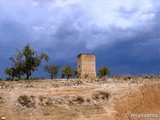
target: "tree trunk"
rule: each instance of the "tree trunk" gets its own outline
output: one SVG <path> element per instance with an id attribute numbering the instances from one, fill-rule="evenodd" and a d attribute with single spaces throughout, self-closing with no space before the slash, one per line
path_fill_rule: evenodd
<path id="1" fill-rule="evenodd" d="M 53 80 L 53 75 L 51 75 L 51 79 Z"/>
<path id="2" fill-rule="evenodd" d="M 28 81 L 31 74 L 30 70 L 27 74 L 26 72 L 26 78 Z"/>
<path id="3" fill-rule="evenodd" d="M 26 79 L 28 80 L 29 79 L 29 75 L 27 73 L 26 75 Z"/>
<path id="4" fill-rule="evenodd" d="M 14 76 L 12 76 L 11 80 L 14 80 Z"/>

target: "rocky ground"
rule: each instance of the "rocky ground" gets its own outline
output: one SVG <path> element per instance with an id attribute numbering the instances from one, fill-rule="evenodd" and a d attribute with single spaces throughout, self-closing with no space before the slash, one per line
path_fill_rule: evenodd
<path id="1" fill-rule="evenodd" d="M 160 114 L 160 81 L 159 77 L 147 78 L 125 78 L 111 78 L 104 80 L 38 80 L 22 81 L 24 80 L 16 81 L 0 81 L 0 120 L 83 120 L 145 120 L 160 120 L 160 116 L 151 116 L 150 118 L 140 117 L 134 117 L 130 114 Z"/>

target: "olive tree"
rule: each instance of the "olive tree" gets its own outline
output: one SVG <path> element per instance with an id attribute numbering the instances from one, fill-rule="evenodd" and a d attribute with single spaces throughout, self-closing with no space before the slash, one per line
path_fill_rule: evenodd
<path id="1" fill-rule="evenodd" d="M 107 66 L 102 66 L 98 71 L 98 75 L 100 78 L 104 78 L 106 75 L 110 75 L 110 71 L 109 68 L 105 67 Z"/>
<path id="2" fill-rule="evenodd" d="M 53 78 L 57 78 L 59 69 L 60 68 L 59 64 L 58 66 L 54 65 L 48 65 L 44 66 L 44 71 L 48 72 L 50 74 L 50 78 L 53 79 Z"/>
<path id="3" fill-rule="evenodd" d="M 79 75 L 78 71 L 72 69 L 71 66 L 67 65 L 69 66 L 64 67 L 62 70 L 62 78 L 67 77 L 68 80 L 70 77 L 77 76 Z"/>
<path id="4" fill-rule="evenodd" d="M 6 68 L 4 72 L 9 76 L 11 76 L 12 81 L 15 77 L 18 77 L 20 80 L 20 78 L 23 74 L 22 68 L 23 70 L 23 64 L 22 57 L 23 57 L 21 52 L 18 50 L 17 49 L 18 54 L 13 57 L 8 58 L 10 59 L 10 60 L 13 64 L 11 68 Z"/>
<path id="5" fill-rule="evenodd" d="M 34 71 L 36 71 L 41 64 L 42 62 L 42 60 L 44 60 L 48 61 L 49 58 L 47 54 L 41 53 L 39 56 L 38 53 L 36 51 L 31 48 L 29 44 L 27 44 L 22 51 L 18 50 L 16 51 L 18 51 L 17 55 L 14 56 L 10 58 L 11 62 L 13 62 L 13 67 L 9 68 L 8 67 L 5 71 L 6 75 L 7 73 L 10 77 L 11 75 L 13 80 L 14 77 L 19 77 L 23 75 L 27 76 L 26 77 L 26 79 L 30 79 L 29 78 Z"/>

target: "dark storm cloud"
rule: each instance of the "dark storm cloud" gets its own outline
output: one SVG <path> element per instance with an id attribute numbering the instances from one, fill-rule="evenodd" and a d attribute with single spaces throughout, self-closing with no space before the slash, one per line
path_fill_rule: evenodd
<path id="1" fill-rule="evenodd" d="M 118 34 L 115 34 L 119 37 L 119 42 L 118 42 L 108 49 L 105 45 L 100 49 L 97 51 L 95 51 L 97 55 L 97 62 L 100 63 L 98 66 L 99 67 L 106 64 L 107 65 L 111 68 L 113 76 L 114 75 L 119 74 L 132 74 L 136 75 L 151 74 L 156 74 L 160 75 L 160 46 L 159 29 L 159 25 L 157 21 L 158 19 L 156 15 L 151 21 L 148 21 L 150 25 L 145 30 L 145 26 L 143 27 L 132 30 L 126 29 L 128 30 L 122 31 L 128 33 L 127 31 L 134 31 L 134 36 L 130 38 L 131 37 L 121 37 L 121 32 L 115 32 Z M 119 31 L 118 29 L 115 30 Z M 124 39 L 122 40 L 120 40 L 120 39 Z"/>
<path id="2" fill-rule="evenodd" d="M 49 54 L 50 58 L 50 63 L 54 63 L 66 65 L 71 63 L 76 69 L 76 56 L 80 53 L 96 53 L 97 57 L 97 67 L 104 65 L 111 67 L 112 74 L 121 73 L 134 73 L 132 74 L 154 73 L 159 74 L 159 63 L 160 59 L 159 56 L 160 48 L 159 43 L 160 39 L 159 32 L 160 34 L 159 11 L 159 2 L 154 0 L 143 0 L 137 3 L 137 0 L 120 2 L 115 0 L 111 1 L 95 1 L 97 0 L 90 1 L 70 0 L 66 1 L 62 0 L 31 0 L 25 1 L 17 0 L 7 1 L 1 0 L 0 3 L 1 8 L 0 9 L 0 54 L 1 62 L 3 65 L 0 70 L 1 76 L 4 68 L 10 66 L 8 58 L 14 55 L 16 51 L 16 48 L 22 49 L 26 43 L 30 43 L 32 47 L 39 52 L 43 52 Z M 4 61 L 8 61 L 6 65 Z"/>

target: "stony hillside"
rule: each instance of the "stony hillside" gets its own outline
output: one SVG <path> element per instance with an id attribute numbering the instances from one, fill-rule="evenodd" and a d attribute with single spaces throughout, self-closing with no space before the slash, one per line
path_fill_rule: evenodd
<path id="1" fill-rule="evenodd" d="M 156 78 L 110 78 L 106 80 L 58 80 L 54 81 L 50 80 L 18 81 L 0 81 L 0 119 L 7 120 L 83 120 L 133 120 L 146 120 L 146 118 L 131 118 L 131 114 L 160 114 L 160 81 L 158 77 Z M 154 120 L 160 120 L 160 117 L 155 117 Z M 153 120 L 153 118 L 147 118 L 147 120 Z"/>

